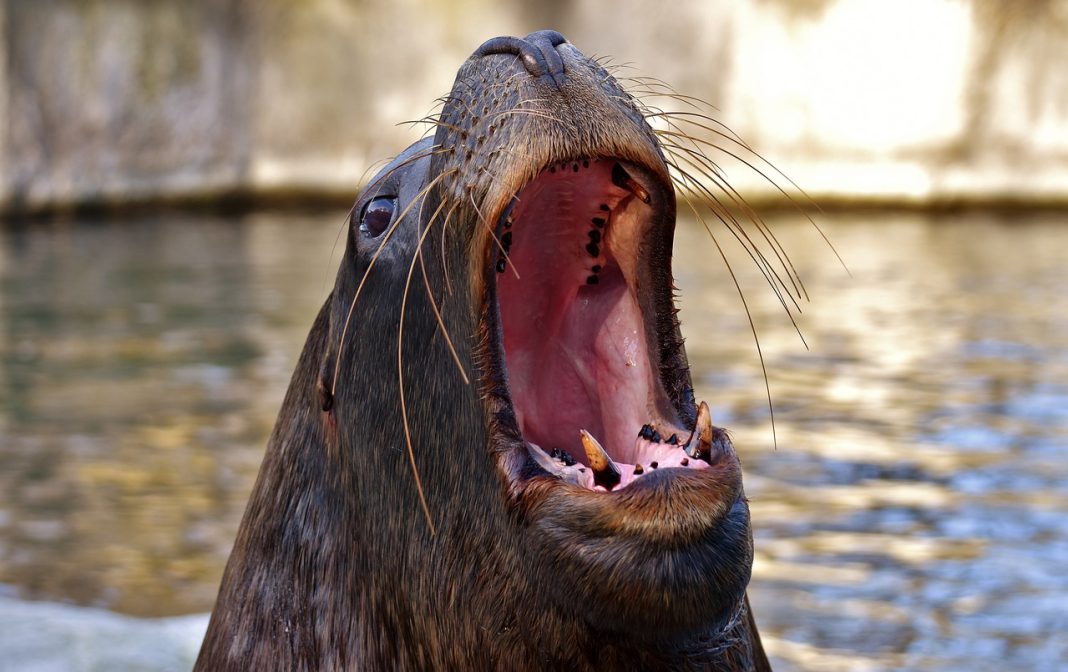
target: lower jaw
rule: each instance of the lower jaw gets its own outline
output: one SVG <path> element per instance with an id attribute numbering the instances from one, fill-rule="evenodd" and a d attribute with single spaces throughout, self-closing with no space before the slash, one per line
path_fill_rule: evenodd
<path id="1" fill-rule="evenodd" d="M 548 593 L 563 608 L 575 611 L 595 629 L 630 633 L 635 639 L 678 640 L 719 629 L 728 622 L 744 595 L 750 576 L 752 557 L 748 507 L 740 488 L 740 476 L 724 473 L 734 470 L 726 465 L 697 472 L 672 474 L 668 469 L 619 492 L 598 493 L 539 477 L 528 480 L 522 499 L 524 537 L 535 565 L 553 568 L 550 577 L 540 577 Z"/>

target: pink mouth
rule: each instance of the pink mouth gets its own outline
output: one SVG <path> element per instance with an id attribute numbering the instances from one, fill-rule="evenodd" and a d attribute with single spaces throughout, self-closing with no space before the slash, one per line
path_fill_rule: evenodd
<path id="1" fill-rule="evenodd" d="M 712 460 L 712 432 L 706 404 L 701 404 L 695 429 L 684 429 L 666 395 L 649 343 L 657 337 L 642 311 L 641 293 L 650 294 L 651 287 L 641 287 L 643 253 L 652 215 L 648 190 L 614 160 L 582 160 L 547 168 L 518 194 L 509 213 L 504 214 L 498 228 L 498 291 L 508 382 L 517 423 L 532 457 L 546 471 L 576 485 L 599 491 L 622 489 L 658 469 L 706 469 Z"/>

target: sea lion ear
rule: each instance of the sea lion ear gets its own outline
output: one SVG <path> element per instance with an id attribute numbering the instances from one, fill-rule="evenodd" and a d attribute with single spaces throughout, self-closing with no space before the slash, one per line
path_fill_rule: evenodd
<path id="1" fill-rule="evenodd" d="M 323 361 L 316 382 L 316 390 L 318 397 L 320 409 L 325 413 L 329 413 L 333 410 L 334 398 L 332 388 L 333 357 L 328 355 Z"/>

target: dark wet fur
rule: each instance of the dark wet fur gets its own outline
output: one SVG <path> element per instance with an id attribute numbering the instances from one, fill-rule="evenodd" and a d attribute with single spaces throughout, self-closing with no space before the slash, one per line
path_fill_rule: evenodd
<path id="1" fill-rule="evenodd" d="M 352 226 L 335 286 L 316 319 L 293 376 L 236 541 L 197 664 L 196 670 L 476 670 L 769 669 L 744 594 L 752 559 L 747 507 L 711 533 L 730 537 L 712 570 L 727 589 L 658 613 L 647 609 L 657 596 L 627 594 L 634 582 L 627 569 L 599 577 L 592 593 L 637 606 L 631 611 L 575 600 L 567 558 L 585 539 L 564 540 L 558 563 L 530 527 L 531 510 L 564 505 L 531 492 L 512 492 L 497 463 L 499 447 L 490 431 L 502 421 L 500 379 L 478 377 L 490 365 L 489 334 L 494 325 L 484 314 L 496 252 L 482 244 L 488 235 L 477 210 L 493 208 L 484 195 L 498 181 L 531 179 L 538 169 L 500 152 L 512 137 L 489 143 L 473 130 L 444 153 L 424 140 L 392 163 L 362 196 L 353 212 L 376 193 L 398 193 L 402 209 L 433 179 L 458 166 L 461 170 L 435 186 L 384 247 L 353 310 L 353 297 L 378 247 Z M 440 125 L 471 124 L 471 115 L 481 116 L 476 93 L 481 86 L 500 106 L 518 111 L 520 92 L 507 84 L 517 76 L 496 57 L 492 68 L 469 60 L 440 118 Z M 626 122 L 645 128 L 641 115 L 612 80 L 604 85 L 617 99 L 571 101 L 590 112 L 616 110 L 579 129 L 576 158 L 596 150 Z M 685 369 L 674 310 L 658 313 L 662 338 L 661 367 Z M 402 377 L 418 482 L 414 476 L 399 406 Z M 438 306 L 470 385 L 460 377 L 433 309 Z M 684 411 L 693 405 L 686 374 L 669 394 Z M 418 231 L 409 223 L 439 213 L 417 259 Z M 398 328 L 405 293 L 403 348 L 398 372 Z M 636 633 L 630 625 L 640 619 L 665 626 Z M 464 203 L 466 180 L 480 198 Z M 420 485 L 434 532 L 420 506 Z M 420 265 L 404 292 L 412 262 Z M 472 267 L 472 253 L 487 256 Z"/>

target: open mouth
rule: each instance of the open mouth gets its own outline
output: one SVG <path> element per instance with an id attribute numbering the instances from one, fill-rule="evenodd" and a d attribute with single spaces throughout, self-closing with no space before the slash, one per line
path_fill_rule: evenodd
<path id="1" fill-rule="evenodd" d="M 671 282 L 669 265 L 671 226 L 657 220 L 656 205 L 670 196 L 666 189 L 643 179 L 641 169 L 620 160 L 586 159 L 550 166 L 522 189 L 500 216 L 490 255 L 496 271 L 500 321 L 500 343 L 515 422 L 531 458 L 545 472 L 575 486 L 602 492 L 626 489 L 663 470 L 701 470 L 713 465 L 729 444 L 721 430 L 713 429 L 707 404 L 693 409 L 692 394 L 669 396 L 667 390 L 689 389 L 687 371 L 679 366 L 664 366 L 683 347 L 675 325 Z"/>

